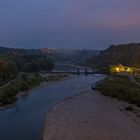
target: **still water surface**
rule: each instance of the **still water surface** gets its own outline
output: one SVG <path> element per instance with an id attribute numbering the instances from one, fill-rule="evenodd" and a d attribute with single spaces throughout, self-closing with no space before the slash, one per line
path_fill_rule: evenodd
<path id="1" fill-rule="evenodd" d="M 16 103 L 16 106 L 12 108 L 3 110 L 0 111 L 0 140 L 39 140 L 41 139 L 42 129 L 44 121 L 46 114 L 50 108 L 58 102 L 64 99 L 73 95 L 75 95 L 90 89 L 91 88 L 91 84 L 104 78 L 106 76 L 102 75 L 92 75 L 84 76 L 86 75 L 81 75 L 70 79 L 57 82 L 46 85 L 32 91 L 29 95 L 22 97 L 19 98 Z"/>

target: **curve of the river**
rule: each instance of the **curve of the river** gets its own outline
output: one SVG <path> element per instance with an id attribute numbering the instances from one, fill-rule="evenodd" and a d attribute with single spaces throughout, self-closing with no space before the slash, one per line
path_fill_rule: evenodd
<path id="1" fill-rule="evenodd" d="M 32 91 L 29 95 L 22 97 L 21 97 L 17 100 L 16 105 L 15 107 L 3 110 L 0 111 L 0 140 L 40 140 L 41 138 L 42 128 L 44 121 L 46 113 L 50 108 L 58 102 L 64 99 L 65 98 L 78 94 L 87 90 L 91 88 L 91 84 L 104 78 L 106 76 L 102 75 L 90 75 L 86 76 L 84 75 L 80 75 L 82 76 L 77 76 L 73 78 L 53 83 L 43 86 L 37 89 Z"/>

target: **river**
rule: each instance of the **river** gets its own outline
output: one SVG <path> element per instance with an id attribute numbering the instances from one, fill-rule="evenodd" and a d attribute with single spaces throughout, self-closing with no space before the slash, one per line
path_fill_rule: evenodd
<path id="1" fill-rule="evenodd" d="M 47 85 L 40 86 L 39 88 L 32 91 L 29 95 L 22 97 L 19 98 L 16 103 L 15 107 L 3 110 L 0 110 L 0 140 L 39 140 L 41 139 L 42 129 L 44 122 L 45 117 L 50 108 L 58 102 L 64 99 L 65 98 L 75 95 L 88 90 L 91 88 L 91 84 L 104 78 L 106 76 L 102 75 L 89 75 L 87 76 L 83 75 L 79 75 L 81 76 L 77 76 L 70 79 L 64 80 L 57 82 L 51 83 Z"/>

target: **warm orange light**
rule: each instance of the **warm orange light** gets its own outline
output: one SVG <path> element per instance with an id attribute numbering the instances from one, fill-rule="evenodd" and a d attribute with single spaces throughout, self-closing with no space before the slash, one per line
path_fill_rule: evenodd
<path id="1" fill-rule="evenodd" d="M 116 66 L 116 71 L 119 72 L 119 68 L 117 67 Z"/>
<path id="2" fill-rule="evenodd" d="M 133 71 L 129 68 L 127 68 L 126 70 L 127 72 L 131 72 Z"/>

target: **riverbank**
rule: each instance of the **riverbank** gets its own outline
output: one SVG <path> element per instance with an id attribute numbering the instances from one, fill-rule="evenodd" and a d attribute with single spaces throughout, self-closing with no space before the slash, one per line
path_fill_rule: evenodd
<path id="1" fill-rule="evenodd" d="M 2 105 L 1 104 L 0 109 L 4 109 L 9 108 L 14 106 L 15 104 L 16 99 L 20 98 L 19 97 L 28 95 L 32 91 L 38 88 L 46 85 L 47 84 L 58 81 L 67 79 L 72 77 L 72 75 L 61 74 L 59 75 L 45 74 L 47 75 L 41 75 L 40 79 L 41 78 L 37 83 L 38 84 L 33 84 L 33 86 L 29 85 L 27 85 L 29 86 L 25 88 L 24 86 L 22 89 L 22 90 L 16 86 L 14 86 L 21 83 L 17 83 L 16 80 L 13 86 L 10 85 L 10 89 L 9 87 L 6 88 L 6 92 L 7 90 L 10 91 L 6 93 L 9 94 L 11 93 L 11 87 L 13 91 L 13 87 L 15 90 L 13 92 L 13 97 L 11 97 L 15 99 L 10 102 L 12 103 L 8 103 L 4 105 Z M 23 85 L 19 85 L 21 86 Z"/>
<path id="2" fill-rule="evenodd" d="M 103 80 L 99 82 L 97 82 L 96 87 L 99 91 L 100 90 L 103 95 L 108 96 L 115 98 L 117 98 L 119 100 L 125 101 L 130 103 L 135 104 L 140 107 L 140 86 L 138 82 L 136 82 L 134 78 L 136 78 L 137 81 L 140 81 L 140 78 L 138 77 L 133 77 L 133 75 L 112 75 Z"/>
<path id="3" fill-rule="evenodd" d="M 43 134 L 43 140 L 98 140 L 124 140 L 122 139 L 131 140 L 139 140 L 140 138 L 140 118 L 133 113 L 130 112 L 125 110 L 125 109 L 129 104 L 106 97 L 101 94 L 97 91 L 89 91 L 76 96 L 72 97 L 63 101 L 52 108 L 47 115 L 47 117 L 45 123 Z"/>

